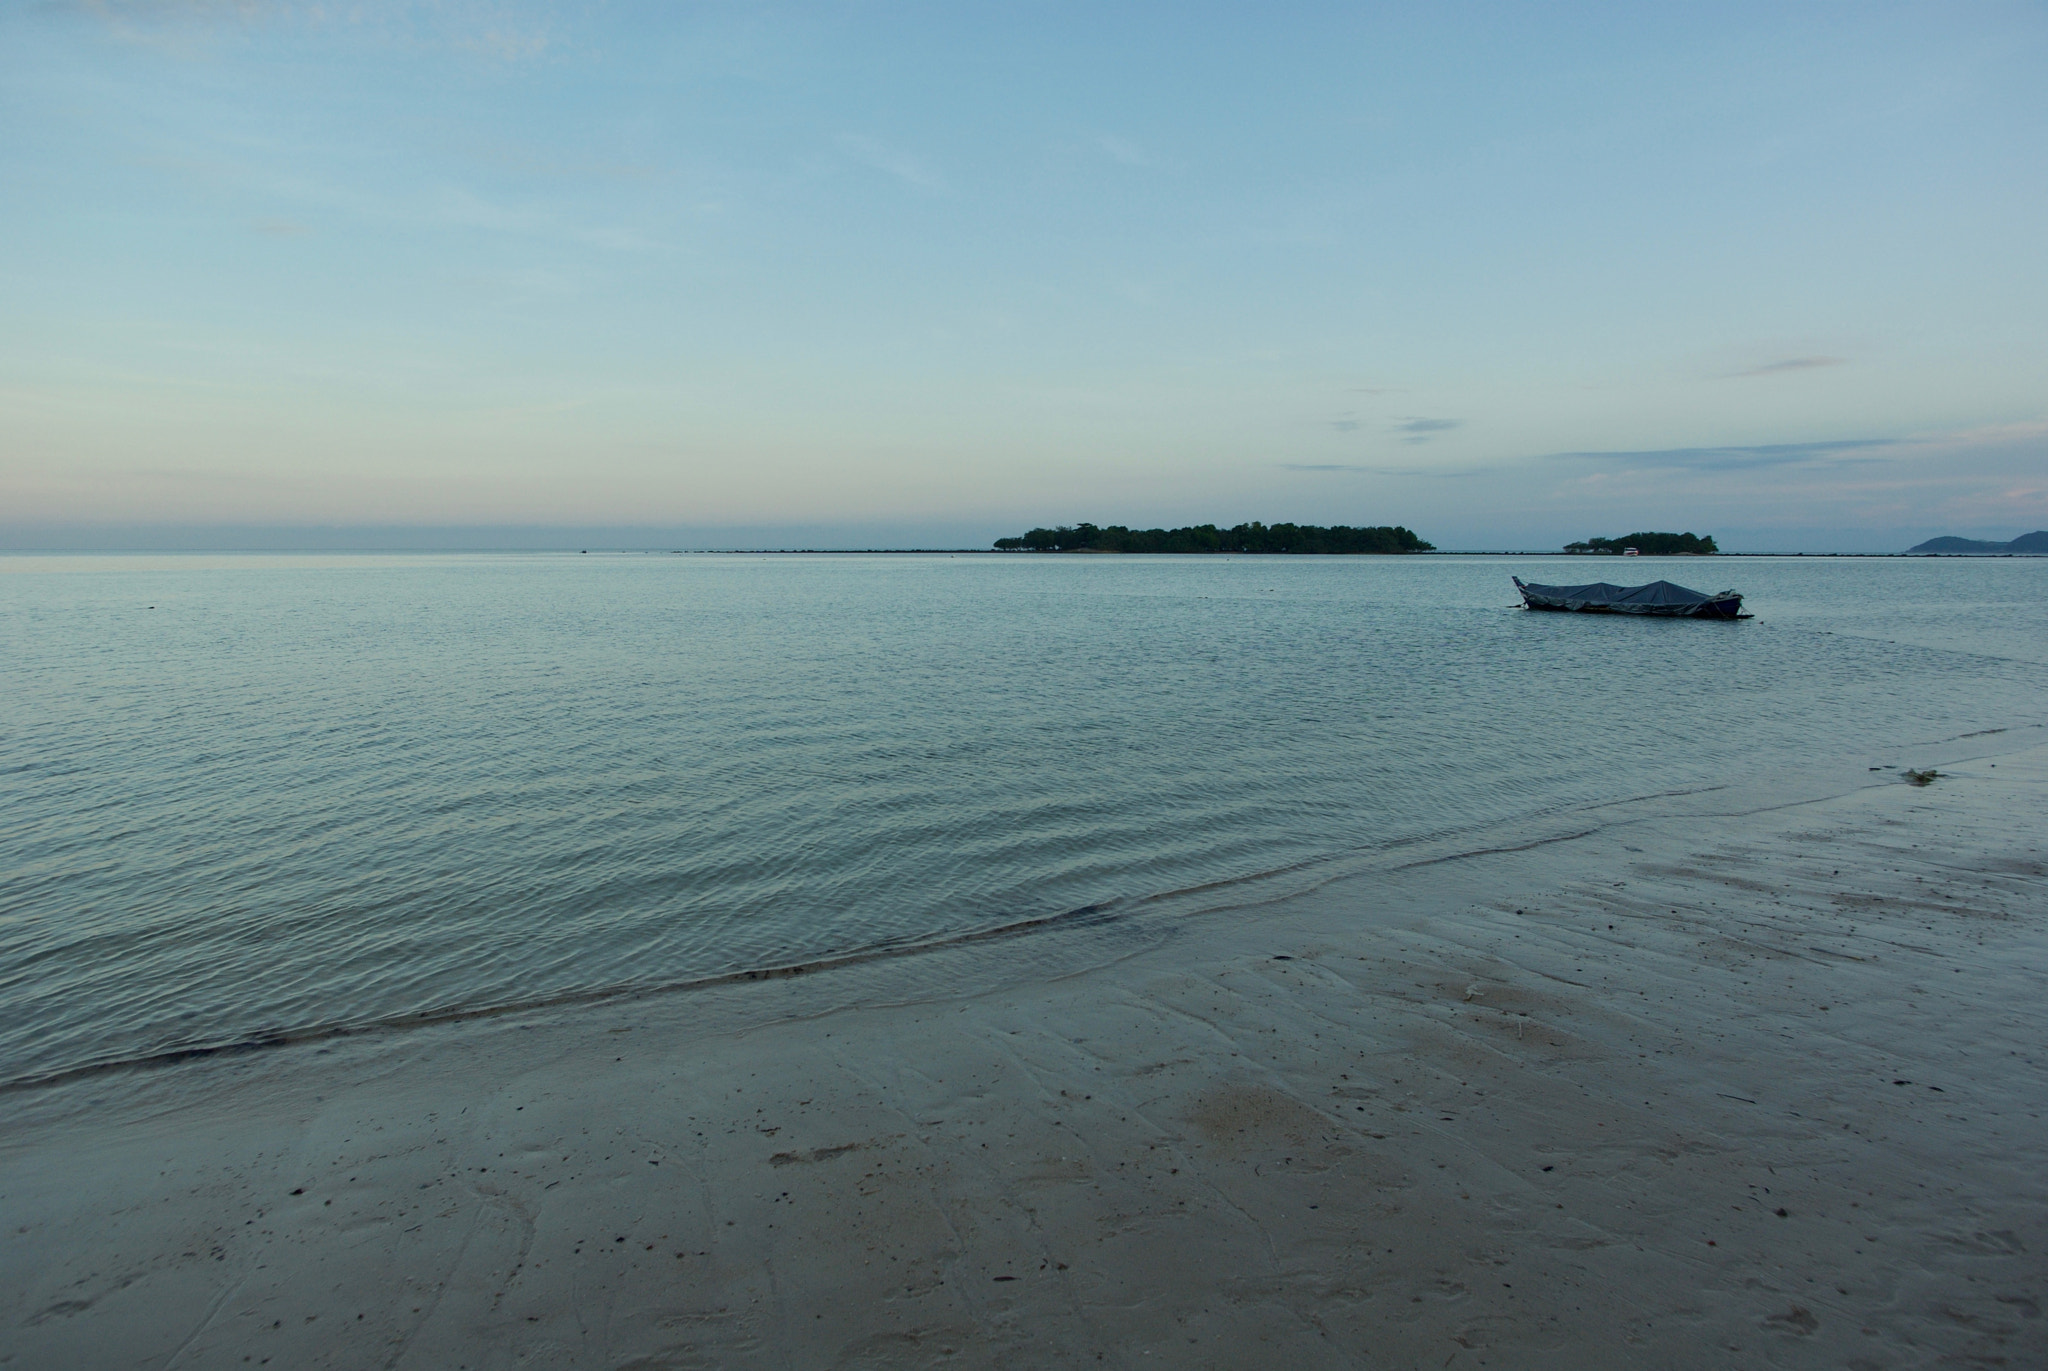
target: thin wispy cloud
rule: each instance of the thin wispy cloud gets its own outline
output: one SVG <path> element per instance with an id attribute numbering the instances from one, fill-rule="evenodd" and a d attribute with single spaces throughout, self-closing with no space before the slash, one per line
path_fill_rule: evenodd
<path id="1" fill-rule="evenodd" d="M 935 190 L 942 187 L 943 179 L 918 157 L 906 151 L 865 135 L 847 133 L 838 135 L 834 141 L 842 152 L 862 163 L 920 189 Z"/>
<path id="2" fill-rule="evenodd" d="M 1282 470 L 1311 474 L 1355 474 L 1402 477 L 1459 478 L 1490 473 L 1499 470 L 1493 466 L 1475 466 L 1454 469 L 1380 465 L 1367 463 L 1290 463 L 1275 464 Z"/>
<path id="3" fill-rule="evenodd" d="M 256 232 L 275 237 L 294 237 L 308 235 L 312 230 L 306 225 L 292 220 L 272 218 L 258 221 L 251 226 Z"/>
<path id="4" fill-rule="evenodd" d="M 553 41 L 547 31 L 492 27 L 478 33 L 461 37 L 454 42 L 457 47 L 501 62 L 510 63 L 537 58 L 547 51 Z"/>
<path id="5" fill-rule="evenodd" d="M 1131 140 L 1113 135 L 1100 135 L 1095 140 L 1099 148 L 1113 160 L 1121 164 L 1134 167 L 1151 166 L 1152 162 L 1140 145 Z"/>
<path id="6" fill-rule="evenodd" d="M 1329 427 L 1341 433 L 1347 433 L 1357 431 L 1361 426 L 1358 420 L 1346 418 L 1329 421 Z"/>
<path id="7" fill-rule="evenodd" d="M 548 3 L 538 6 L 513 0 L 388 0 L 381 5 L 340 5 L 319 0 L 68 0 L 68 8 L 98 18 L 117 39 L 177 52 L 188 51 L 193 35 L 233 27 L 272 27 L 284 23 L 415 52 L 450 49 L 508 64 L 534 60 L 559 46 Z"/>
<path id="8" fill-rule="evenodd" d="M 1843 365 L 1847 359 L 1828 356 L 1805 356 L 1776 360 L 1727 374 L 1724 379 L 1756 378 Z"/>
<path id="9" fill-rule="evenodd" d="M 2021 445 L 2032 447 L 2048 443 L 2048 418 L 1974 427 L 1955 431 L 1948 436 L 1955 442 L 1982 447 Z"/>
<path id="10" fill-rule="evenodd" d="M 1411 445 L 1429 442 L 1437 434 L 1457 428 L 1460 421 L 1440 418 L 1410 417 L 1394 425 L 1394 431 L 1403 435 L 1402 441 Z"/>
<path id="11" fill-rule="evenodd" d="M 458 184 L 421 187 L 397 196 L 303 175 L 264 177 L 257 171 L 237 169 L 238 176 L 277 200 L 304 209 L 334 212 L 366 224 L 440 230 L 462 230 L 573 243 L 616 253 L 655 250 L 663 245 L 625 226 L 582 224 L 543 204 L 509 204 Z M 279 217 L 258 222 L 258 231 L 282 235 L 311 231 L 295 220 Z"/>
<path id="12" fill-rule="evenodd" d="M 1554 459 L 1592 461 L 1621 465 L 1701 471 L 1729 471 L 1791 466 L 1831 459 L 1838 461 L 1875 460 L 1877 451 L 1898 446 L 1899 439 L 1852 439 L 1802 443 L 1616 451 L 1580 451 L 1549 454 Z"/>
<path id="13" fill-rule="evenodd" d="M 71 8 L 112 21 L 131 19 L 155 20 L 176 19 L 249 22 L 270 17 L 286 7 L 274 0 L 74 0 Z"/>

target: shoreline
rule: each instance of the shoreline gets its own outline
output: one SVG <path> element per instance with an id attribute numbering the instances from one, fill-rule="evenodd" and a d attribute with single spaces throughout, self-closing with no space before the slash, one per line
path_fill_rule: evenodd
<path id="1" fill-rule="evenodd" d="M 1109 898 L 1096 903 L 895 940 L 858 945 L 764 964 L 681 974 L 671 979 L 582 986 L 519 999 L 430 1006 L 372 1018 L 280 1025 L 240 1038 L 169 1043 L 137 1055 L 94 1059 L 0 1079 L 0 1099 L 35 1096 L 98 1078 L 153 1072 L 213 1059 L 224 1059 L 351 1039 L 376 1038 L 492 1020 L 541 1018 L 566 1012 L 579 1013 L 728 986 L 845 971 L 870 963 L 925 956 L 978 943 L 1041 935 L 1055 929 L 1129 920 L 1198 918 L 1223 909 L 1256 908 L 1303 896 L 1327 884 L 1578 838 L 1602 826 L 1601 811 L 1712 797 L 1707 803 L 1743 806 L 1831 797 L 1868 783 L 1870 773 L 1900 769 L 1901 762 L 1872 767 L 1859 761 L 1809 769 L 1789 791 L 1783 780 L 1729 777 L 1675 789 L 1531 812 L 1512 819 L 1392 839 L 1185 887 Z M 2048 726 L 1999 727 L 1884 749 L 1874 754 L 1949 765 L 1945 758 L 1977 750 L 1995 736 L 2006 747 L 2024 748 Z"/>
<path id="2" fill-rule="evenodd" d="M 1918 1365 L 1940 1360 L 2048 1360 L 2039 1253 L 2048 1250 L 2048 1012 L 2038 992 L 2048 961 L 2048 745 L 2017 738 L 1915 749 L 1943 773 L 1930 788 L 1817 779 L 1779 799 L 1711 792 L 1618 801 L 1596 820 L 1562 814 L 1497 851 L 1421 853 L 1276 897 L 1233 891 L 1203 910 L 1066 927 L 779 980 L 215 1059 L 18 1095 L 0 1142 L 10 1349 L 0 1365 L 662 1366 L 1008 1364 L 1492 1366 Z"/>

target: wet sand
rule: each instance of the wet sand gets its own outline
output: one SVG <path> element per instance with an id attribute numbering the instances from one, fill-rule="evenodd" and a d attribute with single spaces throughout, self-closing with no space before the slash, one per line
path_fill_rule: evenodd
<path id="1" fill-rule="evenodd" d="M 2006 738 L 2003 754 L 1957 743 L 1925 789 L 1878 771 L 1774 801 L 1728 793 L 1650 799 L 1552 819 L 1496 852 L 1427 854 L 1275 903 L 1050 931 L 801 978 L 200 1062 L 0 1097 L 1 1365 L 12 1367 L 663 1367 L 960 1366 L 1615 1367 L 2048 1365 L 2048 747 Z"/>

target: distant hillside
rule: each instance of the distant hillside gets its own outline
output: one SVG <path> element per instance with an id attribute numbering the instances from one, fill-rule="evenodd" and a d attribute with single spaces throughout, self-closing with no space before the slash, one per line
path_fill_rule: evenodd
<path id="1" fill-rule="evenodd" d="M 1908 550 L 1912 554 L 1984 555 L 1999 554 L 2017 554 L 2048 555 L 2048 531 L 2037 531 L 2008 542 L 1997 542 L 1956 537 L 1938 537 L 1926 541 Z"/>
<path id="2" fill-rule="evenodd" d="M 1711 555 L 1719 552 L 1713 536 L 1698 537 L 1691 533 L 1637 532 L 1621 538 L 1595 537 L 1565 545 L 1566 553 L 1585 554 L 1620 554 L 1631 547 L 1641 555 Z"/>
<path id="3" fill-rule="evenodd" d="M 1434 547 L 1403 526 L 1327 527 L 1253 522 L 1222 530 L 1212 524 L 1174 529 L 1133 530 L 1123 526 L 1100 527 L 1087 523 L 1053 529 L 1037 528 L 1020 537 L 996 539 L 994 545 L 998 551 L 1154 553 L 1373 554 L 1424 552 Z"/>

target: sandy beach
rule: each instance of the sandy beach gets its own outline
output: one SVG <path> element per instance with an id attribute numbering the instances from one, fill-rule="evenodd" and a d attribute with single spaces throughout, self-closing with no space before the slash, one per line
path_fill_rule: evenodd
<path id="1" fill-rule="evenodd" d="M 995 1366 L 1612 1367 L 2048 1366 L 2048 1068 L 2048 744 L 2020 730 L 1873 761 L 1940 768 L 1924 789 L 1862 762 L 1763 792 L 1655 796 L 1544 818 L 1496 842 L 1464 837 L 1273 903 L 1219 892 L 1203 912 L 1109 919 L 780 980 L 227 1057 L 13 1093 L 0 1100 L 2 1364 L 18 1368 Z"/>

